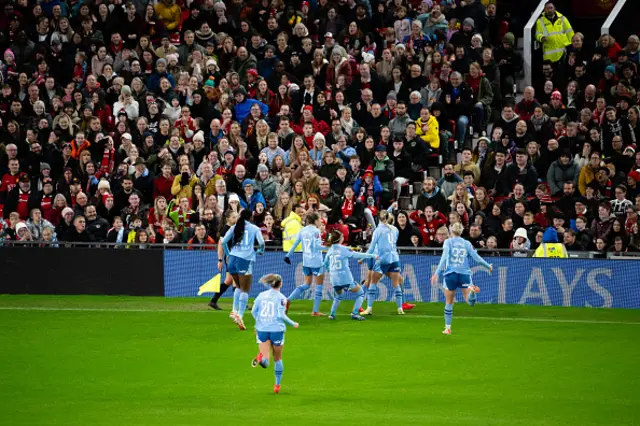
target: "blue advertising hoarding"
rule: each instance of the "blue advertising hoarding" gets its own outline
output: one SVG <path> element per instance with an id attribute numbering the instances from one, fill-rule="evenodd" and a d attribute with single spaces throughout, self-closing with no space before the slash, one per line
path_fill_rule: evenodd
<path id="1" fill-rule="evenodd" d="M 637 290 L 636 284 L 640 276 L 640 260 L 544 259 L 500 257 L 491 257 L 486 260 L 494 265 L 493 275 L 479 266 L 473 267 L 473 279 L 475 284 L 481 287 L 479 303 L 518 304 L 587 307 L 640 308 L 640 294 Z M 164 254 L 164 280 L 166 297 L 195 297 L 200 292 L 202 296 L 213 296 L 206 289 L 200 290 L 201 286 L 218 274 L 216 252 L 196 251 L 176 251 L 166 250 Z M 439 257 L 424 255 L 401 255 L 404 294 L 407 301 L 430 302 L 444 302 L 444 295 L 441 284 L 431 285 L 430 278 L 438 263 Z M 254 280 L 250 297 L 254 297 L 267 288 L 258 281 L 261 276 L 270 273 L 280 273 L 284 279 L 283 292 L 287 296 L 303 278 L 300 256 L 295 255 L 292 266 L 284 263 L 284 252 L 268 252 L 258 257 L 253 267 Z M 390 281 L 385 277 L 379 284 L 378 301 L 393 301 Z M 367 267 L 352 260 L 352 272 L 358 283 L 364 276 Z M 333 299 L 327 275 L 324 287 L 324 299 Z M 313 288 L 304 295 L 306 299 L 312 298 Z M 230 297 L 231 291 L 224 295 Z"/>

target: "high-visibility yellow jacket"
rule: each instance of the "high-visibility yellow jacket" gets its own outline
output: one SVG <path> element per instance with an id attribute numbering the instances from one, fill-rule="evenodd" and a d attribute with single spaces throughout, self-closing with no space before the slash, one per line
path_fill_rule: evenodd
<path id="1" fill-rule="evenodd" d="M 560 243 L 542 243 L 536 250 L 533 257 L 542 258 L 568 258 L 568 254 L 564 244 Z"/>
<path id="2" fill-rule="evenodd" d="M 535 39 L 543 45 L 543 59 L 555 62 L 559 61 L 562 57 L 565 51 L 566 46 L 570 45 L 574 32 L 567 18 L 556 11 L 557 19 L 552 23 L 543 13 L 537 21 L 536 28 Z M 542 37 L 546 37 L 546 41 L 542 42 Z"/>
<path id="3" fill-rule="evenodd" d="M 301 231 L 302 227 L 302 219 L 295 212 L 291 212 L 289 216 L 281 222 L 281 226 L 283 230 L 283 250 L 286 254 L 290 250 L 296 238 L 297 234 Z M 299 244 L 295 251 L 300 253 L 302 250 L 302 244 Z"/>

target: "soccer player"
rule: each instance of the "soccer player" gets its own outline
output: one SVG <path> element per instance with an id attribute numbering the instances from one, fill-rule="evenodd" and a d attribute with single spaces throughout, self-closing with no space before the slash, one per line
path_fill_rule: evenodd
<path id="1" fill-rule="evenodd" d="M 282 277 L 277 274 L 270 274 L 263 277 L 260 281 L 269 285 L 272 289 L 261 292 L 255 300 L 251 313 L 255 320 L 255 327 L 259 352 L 252 362 L 252 367 L 260 366 L 266 369 L 269 364 L 270 351 L 273 355 L 275 376 L 274 393 L 278 394 L 283 373 L 282 355 L 285 339 L 286 323 L 298 329 L 299 324 L 291 320 L 286 314 L 285 310 L 287 299 L 280 291 L 282 284 Z"/>
<path id="2" fill-rule="evenodd" d="M 350 269 L 349 262 L 349 258 L 362 259 L 375 259 L 378 257 L 373 254 L 355 252 L 346 247 L 341 245 L 344 239 L 344 235 L 337 230 L 333 230 L 326 239 L 326 246 L 329 247 L 323 264 L 324 269 L 329 271 L 330 277 L 334 292 L 334 299 L 329 317 L 330 320 L 335 320 L 336 312 L 340 303 L 343 299 L 344 290 L 348 290 L 356 294 L 356 298 L 353 310 L 351 314 L 352 319 L 361 321 L 366 319 L 358 313 L 364 299 L 364 292 L 360 285 L 355 282 Z"/>
<path id="3" fill-rule="evenodd" d="M 288 264 L 292 264 L 290 259 L 293 254 L 296 247 L 302 242 L 303 254 L 303 265 L 304 283 L 294 289 L 287 299 L 287 313 L 291 301 L 299 297 L 310 288 L 312 277 L 315 277 L 316 288 L 315 289 L 312 316 L 326 316 L 318 310 L 322 299 L 322 287 L 324 280 L 324 272 L 322 266 L 323 260 L 321 251 L 327 248 L 322 245 L 320 228 L 324 225 L 318 213 L 312 212 L 306 216 L 305 222 L 306 226 L 298 233 L 294 242 L 284 260 Z"/>
<path id="4" fill-rule="evenodd" d="M 213 309 L 218 310 L 222 310 L 218 305 L 218 301 L 228 288 L 235 284 L 228 270 L 225 273 L 224 281 L 220 287 L 220 291 L 213 296 L 208 305 Z M 225 221 L 221 228 L 220 235 L 225 235 L 228 230 L 237 222 L 238 214 L 232 210 L 228 210 L 225 215 Z M 222 274 L 225 264 L 226 266 L 228 260 L 225 255 L 223 245 L 219 244 L 217 248 L 218 256 L 218 260 L 217 265 L 218 269 Z M 236 300 L 234 297 L 234 303 L 230 314 L 230 318 L 235 319 L 235 315 L 237 311 Z"/>
<path id="5" fill-rule="evenodd" d="M 228 270 L 236 284 L 236 289 L 234 292 L 234 306 L 238 306 L 234 319 L 240 330 L 246 330 L 243 320 L 243 316 L 248 303 L 248 297 L 252 280 L 252 265 L 256 258 L 256 252 L 254 246 L 256 240 L 259 246 L 257 253 L 263 255 L 265 244 L 260 228 L 249 222 L 252 214 L 250 209 L 243 209 L 235 224 L 229 229 L 222 240 L 222 244 L 225 252 L 229 258 Z M 229 248 L 229 242 L 231 242 L 231 248 Z"/>
<path id="6" fill-rule="evenodd" d="M 467 257 L 471 257 L 482 266 L 488 269 L 490 273 L 493 271 L 493 266 L 489 264 L 480 257 L 469 241 L 465 240 L 461 238 L 464 228 L 461 223 L 456 223 L 452 225 L 451 230 L 453 236 L 444 242 L 442 256 L 438 266 L 434 274 L 431 278 L 432 284 L 436 284 L 438 280 L 439 276 L 443 276 L 443 284 L 446 302 L 444 313 L 445 321 L 445 329 L 442 334 L 451 335 L 451 325 L 453 314 L 453 308 L 455 295 L 457 288 L 461 288 L 465 300 L 470 306 L 474 306 L 476 302 L 476 294 L 481 290 L 472 284 L 471 273 Z"/>
<path id="7" fill-rule="evenodd" d="M 399 315 L 404 315 L 403 304 L 403 294 L 401 286 L 402 282 L 399 254 L 396 246 L 399 233 L 398 229 L 393 226 L 394 218 L 390 212 L 386 211 L 381 211 L 379 215 L 380 224 L 373 233 L 372 240 L 367 253 L 371 254 L 378 253 L 379 259 L 379 271 L 373 270 L 372 279 L 368 292 L 369 298 L 368 303 L 368 307 L 363 313 L 363 315 L 371 315 L 372 311 L 373 299 L 371 295 L 375 296 L 375 288 L 382 273 L 391 279 L 397 306 L 397 311 Z M 374 280 L 377 275 L 378 279 Z"/>

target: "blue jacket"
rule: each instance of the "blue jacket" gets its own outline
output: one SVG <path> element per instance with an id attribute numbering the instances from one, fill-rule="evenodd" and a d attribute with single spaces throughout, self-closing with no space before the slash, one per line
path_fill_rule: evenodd
<path id="1" fill-rule="evenodd" d="M 374 176 L 373 184 L 374 188 L 374 195 L 376 199 L 376 204 L 379 200 L 378 199 L 382 193 L 383 189 L 381 184 L 377 176 Z M 359 197 L 361 195 L 360 192 L 363 186 L 364 182 L 364 177 L 361 177 L 354 183 L 353 188 L 356 197 Z M 366 207 L 366 193 L 365 195 L 364 203 Z"/>
<path id="2" fill-rule="evenodd" d="M 157 91 L 159 88 L 160 80 L 163 76 L 167 78 L 172 88 L 175 87 L 175 79 L 171 74 L 166 72 L 162 74 L 158 74 L 155 70 L 149 77 L 147 81 L 147 87 L 149 91 Z"/>
<path id="3" fill-rule="evenodd" d="M 267 208 L 267 204 L 264 197 L 260 191 L 255 191 L 255 189 L 249 204 L 245 199 L 245 196 L 240 197 L 240 204 L 242 208 L 248 208 L 252 211 L 255 211 L 255 207 L 258 202 L 262 203 L 265 207 L 266 208 Z"/>
<path id="4" fill-rule="evenodd" d="M 245 98 L 245 100 L 239 104 L 235 104 L 235 110 L 236 120 L 239 122 L 243 122 L 244 119 L 250 114 L 250 110 L 253 104 L 258 104 L 261 109 L 263 114 L 267 115 L 269 110 L 268 106 L 261 102 L 254 99 Z"/>

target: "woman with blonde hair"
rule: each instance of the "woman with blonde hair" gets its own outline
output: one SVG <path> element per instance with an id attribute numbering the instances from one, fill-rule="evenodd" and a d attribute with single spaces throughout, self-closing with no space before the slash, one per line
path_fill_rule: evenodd
<path id="1" fill-rule="evenodd" d="M 293 206 L 292 198 L 288 192 L 281 192 L 278 197 L 278 199 L 273 209 L 274 219 L 278 224 L 283 220 L 288 217 L 292 210 Z"/>
<path id="2" fill-rule="evenodd" d="M 394 226 L 394 217 L 392 213 L 386 210 L 379 212 L 379 225 L 373 233 L 372 240 L 367 253 L 379 256 L 379 263 L 370 264 L 370 268 L 373 272 L 371 282 L 368 289 L 368 308 L 361 314 L 366 315 L 371 315 L 373 303 L 376 296 L 376 291 L 377 283 L 384 273 L 390 279 L 392 284 L 397 307 L 397 311 L 399 315 L 404 315 L 403 304 L 403 294 L 401 286 L 402 282 L 400 261 L 397 246 L 397 242 L 399 233 L 398 229 Z"/>
<path id="3" fill-rule="evenodd" d="M 467 189 L 464 183 L 458 183 L 454 192 L 448 199 L 452 202 L 450 202 L 450 210 L 455 211 L 457 203 L 462 203 L 467 208 L 471 208 L 471 200 L 472 198 Z"/>
<path id="4" fill-rule="evenodd" d="M 470 306 L 474 306 L 476 302 L 476 295 L 480 290 L 478 287 L 472 284 L 470 268 L 468 258 L 471 257 L 482 266 L 492 272 L 494 268 L 480 257 L 470 242 L 461 238 L 465 228 L 459 222 L 452 226 L 451 232 L 453 236 L 444 242 L 442 256 L 439 264 L 431 279 L 432 286 L 436 284 L 441 276 L 443 279 L 443 286 L 445 294 L 446 303 L 444 311 L 445 321 L 445 329 L 442 334 L 450 335 L 453 312 L 453 308 L 456 290 L 461 287 L 464 298 Z"/>

